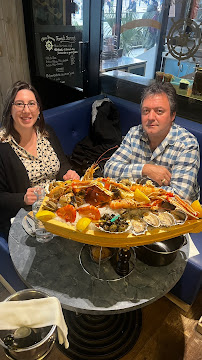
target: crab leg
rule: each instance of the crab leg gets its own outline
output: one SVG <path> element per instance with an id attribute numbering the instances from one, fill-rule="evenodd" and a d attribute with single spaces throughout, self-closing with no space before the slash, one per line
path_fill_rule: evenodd
<path id="1" fill-rule="evenodd" d="M 198 219 L 198 213 L 195 211 L 193 209 L 188 203 L 183 200 L 177 195 L 175 193 L 174 197 L 166 199 L 170 202 L 170 203 L 184 211 L 188 215 L 197 219 Z"/>

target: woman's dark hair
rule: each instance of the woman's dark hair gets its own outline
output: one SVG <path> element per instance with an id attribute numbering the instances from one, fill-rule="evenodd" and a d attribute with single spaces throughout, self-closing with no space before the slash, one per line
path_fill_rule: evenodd
<path id="1" fill-rule="evenodd" d="M 166 94 L 170 105 L 170 111 L 171 115 L 176 112 L 177 108 L 177 95 L 174 87 L 169 82 L 159 83 L 161 82 L 157 82 L 145 88 L 142 94 L 141 99 L 141 108 L 144 101 L 146 97 L 151 96 L 158 94 Z"/>
<path id="2" fill-rule="evenodd" d="M 17 81 L 8 91 L 4 105 L 3 114 L 1 123 L 2 127 L 4 127 L 6 131 L 5 136 L 6 138 L 9 134 L 13 136 L 17 143 L 21 142 L 20 141 L 20 135 L 14 127 L 13 120 L 11 113 L 11 109 L 14 101 L 18 92 L 18 91 L 26 89 L 32 91 L 34 94 L 39 107 L 39 112 L 40 110 L 39 116 L 34 126 L 39 128 L 39 131 L 43 134 L 47 135 L 45 128 L 45 123 L 42 111 L 42 106 L 40 98 L 38 93 L 36 89 L 31 85 L 26 82 L 22 81 Z"/>

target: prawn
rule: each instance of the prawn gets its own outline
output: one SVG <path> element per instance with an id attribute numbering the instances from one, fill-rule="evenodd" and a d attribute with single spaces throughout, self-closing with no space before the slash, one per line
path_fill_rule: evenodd
<path id="1" fill-rule="evenodd" d="M 109 151 L 113 149 L 118 148 L 118 145 L 117 145 L 115 146 L 111 148 L 110 148 L 103 153 L 101 155 L 97 160 L 97 161 L 90 166 L 86 171 L 83 177 L 83 180 L 93 180 L 93 176 L 96 170 L 99 169 L 99 162 L 104 160 L 108 160 L 110 158 L 103 158 L 101 157 Z"/>

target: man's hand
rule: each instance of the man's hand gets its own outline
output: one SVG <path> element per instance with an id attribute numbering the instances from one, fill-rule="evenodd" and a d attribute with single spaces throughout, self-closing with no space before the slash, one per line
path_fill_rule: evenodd
<path id="1" fill-rule="evenodd" d="M 24 196 L 24 203 L 27 205 L 32 205 L 37 199 L 37 197 L 34 193 L 34 192 L 36 188 L 28 188 L 27 191 Z"/>
<path id="2" fill-rule="evenodd" d="M 63 178 L 65 181 L 67 180 L 71 180 L 69 179 L 74 180 L 79 180 L 80 178 L 80 176 L 73 170 L 68 170 L 67 172 L 63 177 Z"/>
<path id="3" fill-rule="evenodd" d="M 145 164 L 143 167 L 142 171 L 142 175 L 145 176 L 149 177 L 150 179 L 155 181 L 161 186 L 166 186 L 170 185 L 171 178 L 171 174 L 165 167 L 158 165 L 149 164 Z"/>

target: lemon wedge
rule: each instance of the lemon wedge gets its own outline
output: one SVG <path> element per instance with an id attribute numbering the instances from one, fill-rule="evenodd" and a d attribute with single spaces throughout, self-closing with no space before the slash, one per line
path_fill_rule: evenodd
<path id="1" fill-rule="evenodd" d="M 195 200 L 191 205 L 194 210 L 198 212 L 198 215 L 201 219 L 202 217 L 202 207 L 199 201 L 200 200 Z"/>
<path id="2" fill-rule="evenodd" d="M 55 217 L 55 213 L 52 212 L 48 210 L 40 210 L 42 211 L 38 211 L 35 216 L 38 220 L 43 221 L 47 221 L 54 218 Z"/>
<path id="3" fill-rule="evenodd" d="M 137 188 L 136 189 L 134 193 L 134 199 L 139 202 L 143 202 L 146 203 L 150 202 L 150 199 L 141 191 Z"/>
<path id="4" fill-rule="evenodd" d="M 82 232 L 87 229 L 87 228 L 91 222 L 91 219 L 86 217 L 82 217 L 84 218 L 79 219 L 76 225 L 76 229 L 81 232 Z"/>

